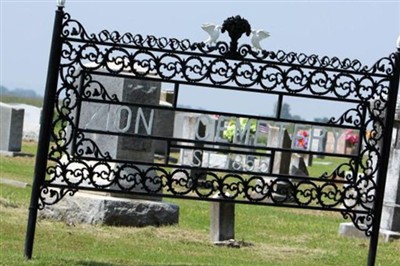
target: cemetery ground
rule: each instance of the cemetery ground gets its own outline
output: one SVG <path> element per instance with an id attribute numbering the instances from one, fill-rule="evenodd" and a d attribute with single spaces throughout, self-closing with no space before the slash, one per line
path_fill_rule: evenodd
<path id="1" fill-rule="evenodd" d="M 15 103 L 26 104 L 38 107 L 42 108 L 43 100 L 42 98 L 21 97 L 17 96 L 5 95 L 1 95 L 1 102 L 6 103 Z"/>
<path id="2" fill-rule="evenodd" d="M 25 261 L 23 254 L 31 186 L 19 187 L 1 182 L 0 209 L 0 265 L 159 265 L 365 265 L 368 253 L 369 239 L 339 237 L 338 232 L 339 223 L 345 221 L 339 213 L 236 204 L 235 236 L 237 240 L 242 240 L 253 245 L 238 248 L 217 247 L 210 242 L 209 229 L 209 211 L 210 203 L 190 200 L 164 199 L 180 206 L 180 214 L 179 225 L 172 226 L 135 228 L 129 227 L 96 226 L 80 224 L 68 224 L 51 220 L 38 219 L 33 256 L 31 261 Z M 31 184 L 35 157 L 7 157 L 1 156 L 0 177 Z M 400 241 L 385 243 L 379 241 L 376 265 L 400 265 Z M 36 153 L 36 143 L 24 142 L 22 151 L 28 153 Z M 319 173 L 324 165 L 314 164 Z M 313 171 L 312 167 L 308 170 Z"/>

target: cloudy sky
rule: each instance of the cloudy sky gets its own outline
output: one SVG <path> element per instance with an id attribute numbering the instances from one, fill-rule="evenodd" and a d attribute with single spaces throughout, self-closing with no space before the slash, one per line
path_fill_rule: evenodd
<path id="1" fill-rule="evenodd" d="M 194 41 L 202 41 L 208 37 L 200 27 L 202 23 L 210 22 L 221 24 L 229 16 L 240 15 L 247 19 L 253 28 L 258 29 L 263 28 L 271 33 L 271 37 L 261 42 L 264 49 L 274 51 L 280 50 L 322 55 L 333 57 L 357 59 L 366 65 L 371 65 L 380 58 L 386 56 L 395 51 L 397 38 L 400 33 L 400 1 L 193 1 L 113 1 L 67 0 L 65 10 L 82 23 L 88 32 L 96 33 L 104 29 L 163 37 L 172 37 L 180 39 L 188 38 Z M 1 70 L 0 77 L 2 85 L 10 89 L 17 88 L 25 88 L 32 89 L 43 96 L 56 1 L 1 0 L 1 52 L 0 56 Z M 245 108 L 253 108 L 264 104 L 254 99 L 250 99 L 239 104 Z M 198 96 L 194 94 L 186 96 L 188 105 Z M 293 103 L 293 112 L 302 107 Z"/>

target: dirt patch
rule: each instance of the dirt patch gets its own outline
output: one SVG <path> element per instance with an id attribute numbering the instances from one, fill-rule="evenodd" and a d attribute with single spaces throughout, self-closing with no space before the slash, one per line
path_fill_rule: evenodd
<path id="1" fill-rule="evenodd" d="M 326 253 L 326 251 L 321 249 L 313 249 L 297 247 L 289 246 L 278 245 L 266 244 L 256 244 L 251 248 L 255 254 L 255 255 L 259 257 L 261 261 L 280 261 L 278 262 L 287 261 L 296 261 L 304 258 L 314 257 L 317 259 L 323 257 Z"/>
<path id="2" fill-rule="evenodd" d="M 340 213 L 339 212 L 325 211 L 315 210 L 299 209 L 295 208 L 291 209 L 287 208 L 285 208 L 284 207 L 283 212 L 297 214 L 313 216 L 322 217 L 342 217 Z"/>
<path id="3" fill-rule="evenodd" d="M 157 238 L 160 238 L 168 240 L 185 242 L 198 243 L 211 243 L 208 234 L 205 234 L 198 231 L 191 230 L 187 230 L 177 227 L 161 227 L 159 228 L 154 228 L 154 233 Z"/>

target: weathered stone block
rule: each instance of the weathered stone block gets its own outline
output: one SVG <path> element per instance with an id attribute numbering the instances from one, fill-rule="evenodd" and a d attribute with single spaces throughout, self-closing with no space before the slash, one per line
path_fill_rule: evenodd
<path id="1" fill-rule="evenodd" d="M 211 202 L 210 213 L 210 236 L 212 242 L 217 242 L 232 239 L 234 239 L 235 233 L 234 235 L 235 215 L 235 204 L 227 202 Z"/>
<path id="2" fill-rule="evenodd" d="M 57 204 L 48 206 L 39 212 L 40 217 L 54 219 L 63 221 L 69 224 L 83 223 L 92 224 L 110 225 L 121 226 L 135 226 L 139 227 L 146 226 L 156 226 L 177 224 L 179 220 L 179 206 L 164 202 L 160 202 L 119 198 L 102 195 L 86 193 L 77 193 L 72 197 L 66 196 Z"/>

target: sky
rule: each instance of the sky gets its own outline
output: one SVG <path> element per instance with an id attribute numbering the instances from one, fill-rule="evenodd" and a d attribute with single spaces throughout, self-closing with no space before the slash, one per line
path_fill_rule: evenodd
<path id="1" fill-rule="evenodd" d="M 396 40 L 400 33 L 400 1 L 189 1 L 114 1 L 66 0 L 65 11 L 82 23 L 88 32 L 97 33 L 104 29 L 111 31 L 116 30 L 121 33 L 130 32 L 134 34 L 150 35 L 183 39 L 187 38 L 195 42 L 206 40 L 208 35 L 201 29 L 201 24 L 208 23 L 222 24 L 225 19 L 231 16 L 240 15 L 248 20 L 253 29 L 265 29 L 272 35 L 260 43 L 264 49 L 272 51 L 282 50 L 288 52 L 294 52 L 360 60 L 365 65 L 370 66 L 379 59 L 387 56 L 396 50 Z M 10 89 L 21 88 L 32 89 L 42 96 L 44 91 L 56 0 L 46 1 L 37 1 L 1 0 L 0 18 L 1 27 L 0 40 L 0 73 L 1 85 Z M 241 103 L 236 105 L 237 112 L 258 107 L 263 105 L 261 99 L 255 99 L 234 97 L 223 102 L 233 102 L 239 98 Z M 314 109 L 308 110 L 309 114 L 316 113 L 323 117 L 320 106 L 316 104 Z M 185 97 L 189 105 L 199 97 L 194 93 Z M 295 102 L 292 104 L 292 112 L 297 113 L 303 107 Z M 210 103 L 225 108 L 221 100 L 214 97 L 215 103 L 210 98 Z M 242 41 L 250 43 L 250 39 L 246 36 Z M 273 110 L 271 104 L 268 110 Z"/>

